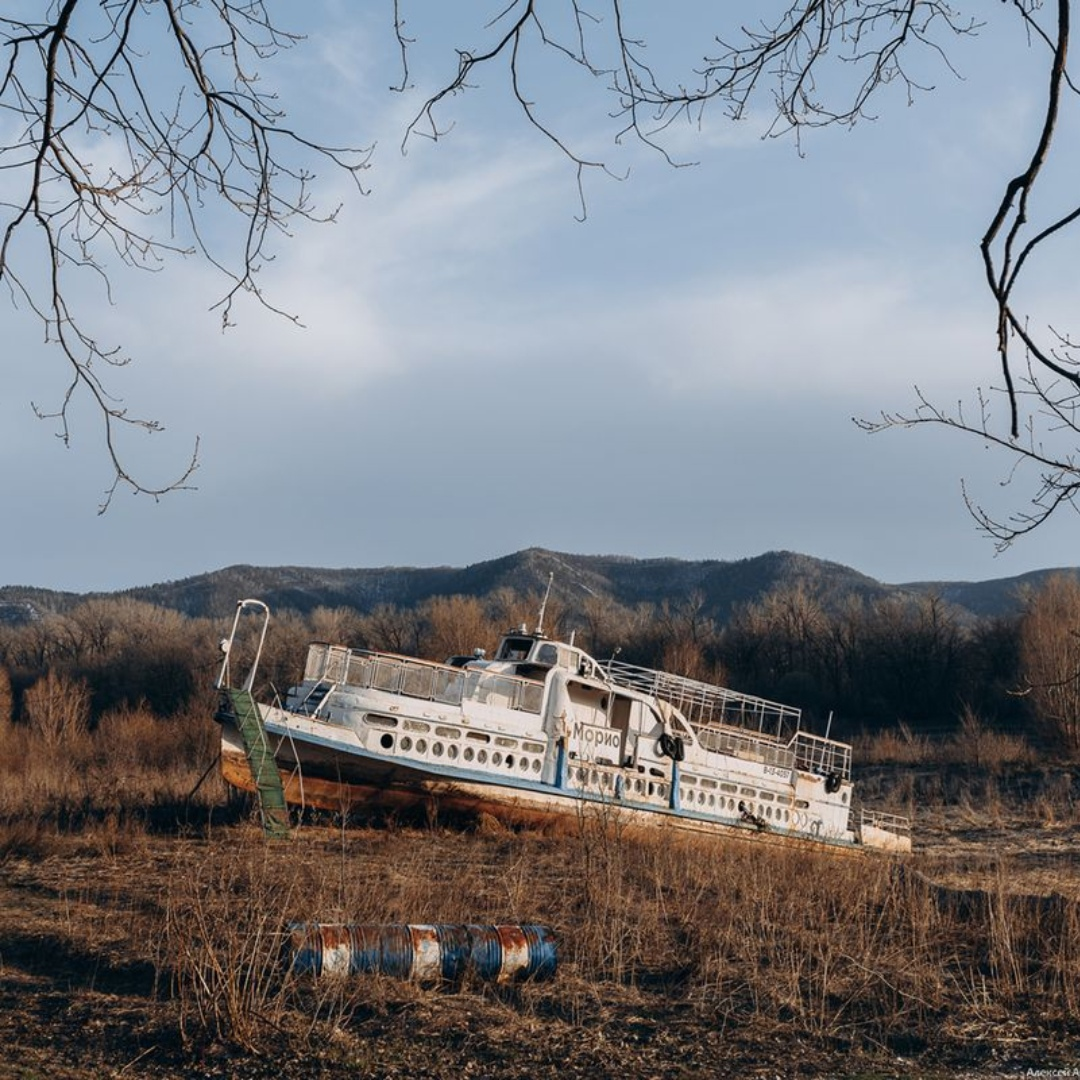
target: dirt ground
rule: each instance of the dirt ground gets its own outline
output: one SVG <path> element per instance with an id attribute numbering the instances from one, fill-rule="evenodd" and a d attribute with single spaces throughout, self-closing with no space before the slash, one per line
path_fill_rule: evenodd
<path id="1" fill-rule="evenodd" d="M 473 986 L 453 993 L 394 983 L 353 1001 L 337 1016 L 324 1016 L 316 1038 L 296 1031 L 296 1017 L 263 1031 L 253 1046 L 195 1036 L 162 963 L 169 890 L 197 876 L 215 851 L 261 845 L 258 830 L 243 820 L 175 834 L 104 828 L 76 835 L 12 837 L 0 852 L 0 1079 L 7 1080 L 89 1080 L 99 1078 L 214 1078 L 431 1077 L 517 1078 L 550 1076 L 639 1080 L 648 1077 L 902 1077 L 1080 1075 L 1080 1054 L 1063 1038 L 1032 1039 L 1029 1029 L 995 1021 L 966 1041 L 962 1053 L 954 1040 L 939 1051 L 929 1042 L 875 1047 L 797 1036 L 780 1016 L 721 1023 L 683 996 L 646 987 L 564 981 L 545 988 Z M 1000 889 L 1032 895 L 1062 894 L 1080 901 L 1080 817 L 1077 781 L 1066 771 L 1032 777 L 958 779 L 929 770 L 881 770 L 868 778 L 868 788 L 895 806 L 914 807 L 916 850 L 908 865 L 946 887 Z M 439 836 L 402 827 L 391 840 L 403 860 L 412 846 L 438 855 Z M 326 827 L 316 825 L 301 842 L 318 847 Z M 387 849 L 392 842 L 379 840 L 368 848 Z"/>

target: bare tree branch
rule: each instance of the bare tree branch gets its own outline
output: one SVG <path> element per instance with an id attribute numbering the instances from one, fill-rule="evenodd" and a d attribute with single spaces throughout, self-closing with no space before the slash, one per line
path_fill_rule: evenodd
<path id="1" fill-rule="evenodd" d="M 46 341 L 59 347 L 74 375 L 56 410 L 36 409 L 40 416 L 56 419 L 65 443 L 70 439 L 69 410 L 77 394 L 88 393 L 98 409 L 114 477 L 101 506 L 105 510 L 120 487 L 155 497 L 187 485 L 199 461 L 197 441 L 187 467 L 166 486 L 147 485 L 126 465 L 117 443 L 118 428 L 128 425 L 158 432 L 158 422 L 134 417 L 107 391 L 101 372 L 129 362 L 118 346 L 102 342 L 91 329 L 92 311 L 71 307 L 77 277 L 95 278 L 111 304 L 110 265 L 157 270 L 169 256 L 197 252 L 225 275 L 229 286 L 218 305 L 225 325 L 241 291 L 272 309 L 256 280 L 275 236 L 286 234 L 293 219 L 329 220 L 334 214 L 316 210 L 308 194 L 312 173 L 303 160 L 329 163 L 359 182 L 369 151 L 318 144 L 287 126 L 275 98 L 258 84 L 258 64 L 300 40 L 273 22 L 262 0 L 154 0 L 61 0 L 36 20 L 0 15 L 0 117 L 11 134 L 0 148 L 0 277 L 11 297 L 41 320 Z M 244 225 L 238 254 L 219 249 L 220 212 L 232 212 Z M 93 164 L 99 150 L 106 164 Z"/>

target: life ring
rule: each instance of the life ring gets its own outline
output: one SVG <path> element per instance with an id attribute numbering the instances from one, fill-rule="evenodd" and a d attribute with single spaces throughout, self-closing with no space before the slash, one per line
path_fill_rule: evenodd
<path id="1" fill-rule="evenodd" d="M 830 794 L 835 793 L 841 788 L 841 777 L 837 772 L 832 772 L 825 777 L 825 791 Z"/>
<path id="2" fill-rule="evenodd" d="M 685 745 L 681 737 L 665 732 L 659 736 L 658 745 L 659 753 L 663 756 L 670 757 L 673 761 L 680 762 L 685 759 Z"/>

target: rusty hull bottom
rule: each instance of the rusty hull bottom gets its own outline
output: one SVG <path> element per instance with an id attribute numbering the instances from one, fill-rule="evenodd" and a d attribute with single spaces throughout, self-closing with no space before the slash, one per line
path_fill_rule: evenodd
<path id="1" fill-rule="evenodd" d="M 511 795 L 495 791 L 489 796 L 478 795 L 447 782 L 427 781 L 421 790 L 329 779 L 279 770 L 288 803 L 294 807 L 319 809 L 344 815 L 368 812 L 421 811 L 429 815 L 448 813 L 479 819 L 487 816 L 511 828 L 529 828 L 555 835 L 578 831 L 584 823 L 617 822 L 623 832 L 652 836 L 666 831 L 806 850 L 815 850 L 832 855 L 863 856 L 870 850 L 859 845 L 844 844 L 759 830 L 752 827 L 660 814 L 607 803 L 581 801 L 568 797 L 560 800 L 565 806 L 532 807 Z M 224 780 L 235 788 L 254 794 L 257 790 L 244 755 L 222 748 L 221 769 Z"/>

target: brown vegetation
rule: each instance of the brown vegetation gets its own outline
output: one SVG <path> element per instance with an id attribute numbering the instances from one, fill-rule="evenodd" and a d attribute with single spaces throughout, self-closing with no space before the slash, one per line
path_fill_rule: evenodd
<path id="1" fill-rule="evenodd" d="M 12 690 L 0 679 L 0 1024 L 0 1077 L 333 1076 L 576 1076 L 897 1074 L 1075 1065 L 1080 978 L 1080 881 L 1074 850 L 1080 827 L 1080 790 L 1043 746 L 996 727 L 968 707 L 946 735 L 901 725 L 859 738 L 856 761 L 877 762 L 864 776 L 875 802 L 915 815 L 916 854 L 902 863 L 684 839 L 631 840 L 611 821 L 584 818 L 571 837 L 507 832 L 484 822 L 467 829 L 307 818 L 288 842 L 269 844 L 220 784 L 211 692 L 220 627 L 137 605 L 96 604 L 47 628 L 36 624 L 0 639 Z M 288 974 L 279 955 L 285 923 L 292 920 L 376 922 L 537 922 L 555 929 L 560 970 L 553 983 L 517 986 L 420 987 L 375 977 L 315 982 Z M 588 633 L 607 644 L 635 627 L 640 650 L 655 648 L 686 664 L 719 664 L 721 635 L 689 601 L 643 619 L 596 604 Z M 376 630 L 407 621 L 322 609 L 308 618 L 276 617 L 265 669 L 276 687 L 291 682 L 309 636 L 376 644 Z M 508 595 L 493 613 L 463 600 L 434 603 L 409 616 L 418 641 L 452 652 L 528 614 Z M 804 672 L 823 634 L 839 632 L 791 597 L 774 601 L 790 640 L 752 642 L 753 610 L 737 628 L 745 655 Z M 916 621 L 934 641 L 934 610 L 923 608 Z M 145 667 L 161 675 L 151 707 Z"/>

